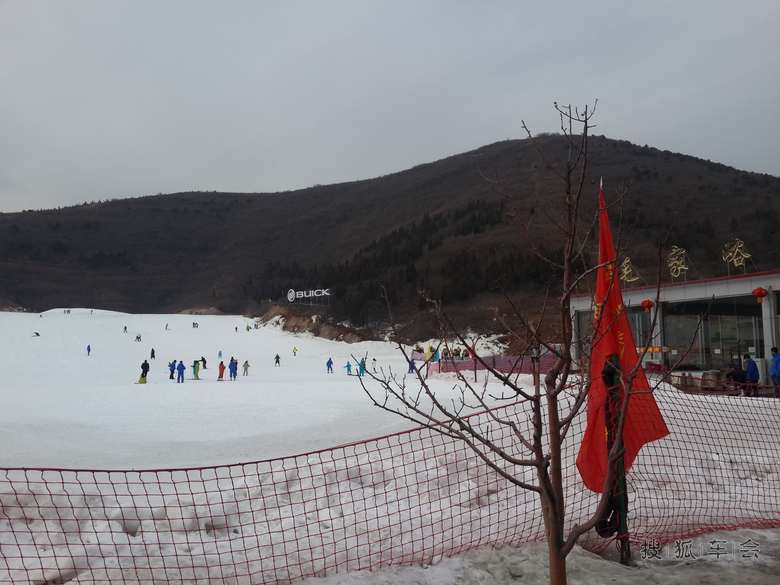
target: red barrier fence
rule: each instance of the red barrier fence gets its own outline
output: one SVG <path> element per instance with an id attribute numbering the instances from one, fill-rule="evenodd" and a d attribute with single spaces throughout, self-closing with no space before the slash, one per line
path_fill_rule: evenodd
<path id="1" fill-rule="evenodd" d="M 427 563 L 477 547 L 499 543 L 518 543 L 544 539 L 544 529 L 537 495 L 519 489 L 490 469 L 463 444 L 424 428 L 315 453 L 255 463 L 196 469 L 141 471 L 78 471 L 51 469 L 0 469 L 0 583 L 47 583 L 74 581 L 96 583 L 232 583 L 236 584 L 287 583 L 303 577 L 402 564 Z M 634 544 L 665 543 L 717 529 L 780 526 L 780 399 L 690 395 L 678 392 L 655 393 L 672 434 L 644 447 L 629 473 L 629 531 Z M 574 463 L 585 425 L 584 414 L 575 419 L 565 444 L 564 460 L 567 524 L 585 521 L 596 507 L 596 496 L 583 487 Z M 490 428 L 497 443 L 518 456 L 525 454 L 508 429 L 483 413 L 473 418 L 482 428 Z M 529 417 L 522 402 L 493 411 L 527 429 Z M 591 550 L 601 550 L 610 543 L 590 531 L 580 543 Z M 501 463 L 507 471 L 533 483 L 534 471 Z"/>
<path id="2" fill-rule="evenodd" d="M 505 373 L 522 374 L 529 374 L 533 372 L 532 358 L 528 356 L 514 356 L 493 355 L 481 358 L 487 365 L 494 369 Z M 430 366 L 438 373 L 447 373 L 457 371 L 480 371 L 486 369 L 482 362 L 470 358 L 461 360 L 443 359 Z M 548 371 L 554 364 L 557 356 L 551 352 L 540 356 L 541 371 Z"/>

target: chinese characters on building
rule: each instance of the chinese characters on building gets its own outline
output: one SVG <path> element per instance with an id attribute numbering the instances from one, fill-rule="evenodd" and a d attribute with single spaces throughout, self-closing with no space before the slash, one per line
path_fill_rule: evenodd
<path id="1" fill-rule="evenodd" d="M 667 260 L 670 273 L 673 278 L 678 278 L 681 274 L 685 273 L 687 274 L 688 267 L 685 262 L 685 256 L 686 250 L 677 246 L 673 246 L 668 254 Z"/>
<path id="2" fill-rule="evenodd" d="M 745 249 L 743 240 L 738 239 L 733 242 L 725 244 L 722 256 L 723 260 L 729 265 L 733 263 L 735 267 L 745 266 L 745 260 L 752 257 Z"/>

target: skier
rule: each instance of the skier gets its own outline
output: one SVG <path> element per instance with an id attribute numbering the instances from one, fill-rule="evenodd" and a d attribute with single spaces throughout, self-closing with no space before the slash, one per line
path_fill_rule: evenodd
<path id="1" fill-rule="evenodd" d="M 155 359 L 155 351 L 153 347 L 151 350 L 151 354 L 150 359 Z"/>
<path id="2" fill-rule="evenodd" d="M 232 356 L 229 364 L 229 368 L 230 376 L 231 381 L 235 381 L 237 378 L 238 361 L 234 358 Z"/>
<path id="3" fill-rule="evenodd" d="M 174 377 L 176 372 L 176 367 L 177 363 L 174 359 L 169 365 L 170 375 L 169 379 L 174 381 Z"/>
<path id="4" fill-rule="evenodd" d="M 348 361 L 345 367 L 347 372 L 347 375 L 351 375 L 351 369 L 352 367 L 350 362 Z"/>
<path id="5" fill-rule="evenodd" d="M 295 356 L 297 355 L 297 347 L 294 347 L 293 350 L 294 357 Z"/>
<path id="6" fill-rule="evenodd" d="M 207 369 L 206 365 L 207 363 L 205 357 L 202 356 L 201 359 L 201 361 L 203 365 L 202 367 L 204 370 Z"/>
<path id="7" fill-rule="evenodd" d="M 192 367 L 193 373 L 193 379 L 198 380 L 199 378 L 198 376 L 200 363 L 198 360 L 194 360 Z"/>
<path id="8" fill-rule="evenodd" d="M 246 360 L 243 365 L 243 376 L 247 376 L 248 374 L 248 370 L 250 366 L 250 365 L 248 362 L 248 360 Z"/>
<path id="9" fill-rule="evenodd" d="M 220 362 L 218 369 L 219 374 L 218 377 L 218 381 L 224 381 L 223 375 L 224 376 L 225 367 L 224 362 Z"/>
<path id="10" fill-rule="evenodd" d="M 177 374 L 177 383 L 183 383 L 184 381 L 184 373 L 186 369 L 186 367 L 183 362 L 183 361 L 180 360 L 177 367 L 176 366 Z"/>
<path id="11" fill-rule="evenodd" d="M 326 363 L 328 373 L 333 373 L 333 361 L 330 357 Z"/>
<path id="12" fill-rule="evenodd" d="M 139 383 L 142 384 L 146 384 L 147 380 L 146 380 L 150 367 L 147 360 L 143 360 L 145 361 L 141 364 L 141 375 L 139 379 Z"/>
<path id="13" fill-rule="evenodd" d="M 360 360 L 359 365 L 359 370 L 358 375 L 361 377 L 365 375 L 366 364 L 365 363 L 365 358 L 364 358 Z"/>
<path id="14" fill-rule="evenodd" d="M 377 372 L 376 367 L 376 358 L 373 358 L 372 360 L 372 364 L 373 372 L 375 373 Z"/>
<path id="15" fill-rule="evenodd" d="M 275 367 L 279 367 L 280 365 L 280 357 L 277 353 L 274 359 Z"/>
<path id="16" fill-rule="evenodd" d="M 221 349 L 218 354 L 218 359 L 220 359 L 221 360 L 223 356 Z"/>
<path id="17" fill-rule="evenodd" d="M 89 344 L 87 347 L 87 355 L 89 356 L 91 352 L 91 347 Z"/>
<path id="18" fill-rule="evenodd" d="M 124 328 L 123 333 L 127 333 L 128 331 L 127 326 L 124 326 Z"/>
<path id="19" fill-rule="evenodd" d="M 414 373 L 415 371 L 415 361 L 412 357 L 409 362 L 409 366 L 408 373 Z"/>

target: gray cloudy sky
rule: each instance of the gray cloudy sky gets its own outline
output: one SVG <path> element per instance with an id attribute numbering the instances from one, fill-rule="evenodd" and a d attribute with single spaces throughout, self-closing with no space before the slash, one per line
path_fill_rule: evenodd
<path id="1" fill-rule="evenodd" d="M 553 102 L 584 106 L 598 101 L 594 133 L 700 157 L 745 170 L 780 175 L 780 44 L 780 3 L 775 0 L 564 1 L 354 0 L 285 1 L 119 0 L 0 0 L 0 211 L 49 208 L 91 201 L 190 190 L 270 192 L 381 176 L 509 138 L 523 138 L 521 119 L 536 133 L 560 129 Z"/>

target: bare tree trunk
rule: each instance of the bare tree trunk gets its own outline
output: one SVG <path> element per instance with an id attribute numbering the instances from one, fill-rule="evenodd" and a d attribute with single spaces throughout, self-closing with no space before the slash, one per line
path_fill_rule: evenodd
<path id="1" fill-rule="evenodd" d="M 566 557 L 562 552 L 560 546 L 556 546 L 556 543 L 552 540 L 548 539 L 549 562 L 550 576 L 550 585 L 567 585 L 567 576 Z"/>

